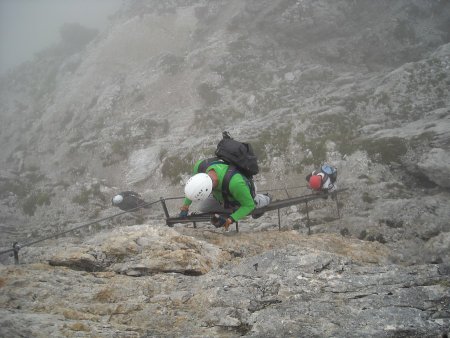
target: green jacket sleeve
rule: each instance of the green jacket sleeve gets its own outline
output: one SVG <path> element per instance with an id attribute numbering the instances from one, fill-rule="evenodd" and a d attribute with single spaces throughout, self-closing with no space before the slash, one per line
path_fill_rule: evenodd
<path id="1" fill-rule="evenodd" d="M 194 175 L 198 173 L 198 168 L 200 164 L 203 160 L 198 160 L 195 164 L 194 166 L 192 175 Z M 189 199 L 185 197 L 183 201 L 183 205 L 188 205 L 189 207 L 192 203 L 193 202 Z"/>
<path id="2" fill-rule="evenodd" d="M 238 221 L 251 213 L 255 208 L 255 203 L 251 195 L 250 190 L 246 182 L 242 176 L 237 174 L 233 176 L 230 182 L 229 190 L 233 197 L 241 206 L 233 213 L 229 216 L 235 221 Z"/>

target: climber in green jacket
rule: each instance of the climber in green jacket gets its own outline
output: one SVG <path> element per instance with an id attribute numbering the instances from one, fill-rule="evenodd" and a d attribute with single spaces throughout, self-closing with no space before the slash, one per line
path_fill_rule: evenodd
<path id="1" fill-rule="evenodd" d="M 253 182 L 234 167 L 220 160 L 216 160 L 211 162 L 207 160 L 200 160 L 194 165 L 193 175 L 186 184 L 185 189 L 185 198 L 181 208 L 180 217 L 185 217 L 188 215 L 189 207 L 193 201 L 202 201 L 198 208 L 202 212 L 218 212 L 231 213 L 228 218 L 218 214 L 214 215 L 211 220 L 212 224 L 217 227 L 224 227 L 226 231 L 232 223 L 238 221 L 251 213 L 257 207 L 262 207 L 268 205 L 271 200 L 270 196 L 265 194 L 256 194 Z"/>

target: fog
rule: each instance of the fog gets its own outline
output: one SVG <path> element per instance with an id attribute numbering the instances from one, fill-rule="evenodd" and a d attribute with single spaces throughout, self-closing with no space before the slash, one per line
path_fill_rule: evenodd
<path id="1" fill-rule="evenodd" d="M 79 23 L 86 27 L 100 30 L 106 27 L 108 21 L 108 17 L 118 9 L 123 0 L 0 0 L 0 74 L 24 62 L 32 59 L 35 53 L 59 41 L 59 29 L 65 23 Z"/>

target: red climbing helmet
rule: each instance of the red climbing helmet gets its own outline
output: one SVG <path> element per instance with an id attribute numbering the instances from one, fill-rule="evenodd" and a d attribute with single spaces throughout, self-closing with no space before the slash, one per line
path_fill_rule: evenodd
<path id="1" fill-rule="evenodd" d="M 316 190 L 320 190 L 322 182 L 322 177 L 318 175 L 312 175 L 309 180 L 309 185 L 311 189 Z"/>

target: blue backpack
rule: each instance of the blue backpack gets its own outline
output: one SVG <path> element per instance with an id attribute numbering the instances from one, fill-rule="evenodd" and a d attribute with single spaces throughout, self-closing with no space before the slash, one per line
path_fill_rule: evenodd
<path id="1" fill-rule="evenodd" d="M 337 177 L 337 170 L 336 168 L 331 166 L 327 164 L 325 164 L 321 166 L 321 171 L 327 175 L 330 179 L 333 184 L 336 181 Z"/>

